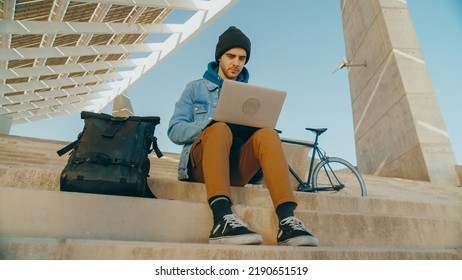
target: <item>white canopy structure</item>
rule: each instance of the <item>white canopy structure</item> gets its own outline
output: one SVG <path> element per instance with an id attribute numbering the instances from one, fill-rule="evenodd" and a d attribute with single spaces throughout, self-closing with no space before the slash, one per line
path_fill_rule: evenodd
<path id="1" fill-rule="evenodd" d="M 83 110 L 98 112 L 129 88 L 133 83 L 144 76 L 188 40 L 238 2 L 237 0 L 45 0 L 0 0 L 0 117 L 11 118 L 13 125 L 58 116 L 78 113 Z M 185 19 L 179 20 L 178 13 L 186 15 Z"/>

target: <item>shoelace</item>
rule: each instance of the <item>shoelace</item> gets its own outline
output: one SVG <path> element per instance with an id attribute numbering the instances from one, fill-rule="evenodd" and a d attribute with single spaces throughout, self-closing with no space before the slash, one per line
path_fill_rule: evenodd
<path id="1" fill-rule="evenodd" d="M 305 226 L 303 222 L 299 219 L 292 216 L 293 217 L 288 217 L 282 220 L 280 223 L 281 226 L 288 225 L 294 230 L 308 231 Z"/>
<path id="2" fill-rule="evenodd" d="M 230 215 L 226 215 L 223 217 L 226 222 L 224 227 L 225 229 L 227 224 L 233 228 L 240 227 L 247 227 L 247 225 L 241 220 L 236 216 L 231 214 Z"/>

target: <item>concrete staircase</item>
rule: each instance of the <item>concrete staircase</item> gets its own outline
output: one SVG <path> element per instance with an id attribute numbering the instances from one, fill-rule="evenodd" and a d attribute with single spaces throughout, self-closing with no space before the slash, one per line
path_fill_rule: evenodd
<path id="1" fill-rule="evenodd" d="M 211 214 L 205 200 L 205 189 L 202 184 L 176 181 L 178 155 L 166 153 L 164 158 L 151 157 L 151 170 L 150 187 L 160 199 L 154 199 L 59 192 L 59 175 L 69 156 L 58 157 L 55 151 L 65 146 L 67 142 L 0 135 L 0 259 L 458 259 L 462 259 L 462 189 L 454 186 L 436 186 L 429 183 L 371 176 L 365 176 L 369 197 L 358 198 L 326 193 L 316 194 L 296 192 L 299 203 L 297 214 L 321 241 L 321 247 L 283 247 L 275 245 L 277 220 L 267 190 L 262 185 L 249 185 L 243 188 L 233 188 L 233 194 L 236 204 L 233 209 L 253 229 L 264 235 L 264 244 L 259 246 L 227 246 L 206 244 L 211 226 Z"/>

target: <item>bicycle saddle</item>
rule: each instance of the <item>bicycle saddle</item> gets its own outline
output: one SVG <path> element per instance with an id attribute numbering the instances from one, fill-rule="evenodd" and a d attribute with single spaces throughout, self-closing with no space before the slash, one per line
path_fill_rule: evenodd
<path id="1" fill-rule="evenodd" d="M 313 132 L 319 135 L 320 135 L 326 131 L 327 131 L 327 128 L 307 128 L 305 129 Z"/>

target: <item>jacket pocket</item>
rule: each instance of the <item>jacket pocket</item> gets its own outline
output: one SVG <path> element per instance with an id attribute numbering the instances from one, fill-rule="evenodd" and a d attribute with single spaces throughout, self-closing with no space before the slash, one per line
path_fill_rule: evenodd
<path id="1" fill-rule="evenodd" d="M 208 108 L 207 104 L 201 103 L 195 103 L 194 106 L 194 120 L 196 121 L 200 121 L 204 120 L 204 119 L 207 114 L 206 114 L 208 111 L 207 106 Z"/>

